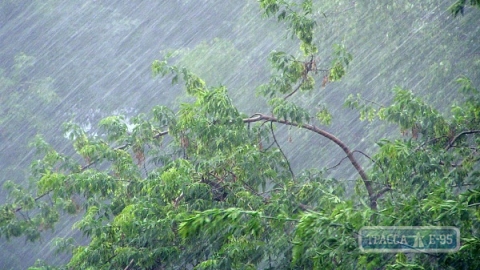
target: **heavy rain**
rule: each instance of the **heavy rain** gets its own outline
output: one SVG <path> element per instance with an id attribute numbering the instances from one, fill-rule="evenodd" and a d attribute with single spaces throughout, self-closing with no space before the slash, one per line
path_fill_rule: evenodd
<path id="1" fill-rule="evenodd" d="M 0 10 L 0 269 L 208 269 L 426 269 L 478 269 L 480 265 L 480 185 L 479 148 L 480 128 L 480 2 L 455 0 L 427 1 L 262 0 L 228 1 L 209 0 L 117 1 L 2 0 Z M 427 226 L 459 228 L 460 237 L 455 252 L 442 252 L 443 247 L 413 244 L 417 250 L 394 250 L 384 254 L 365 252 L 358 234 L 364 226 Z"/>

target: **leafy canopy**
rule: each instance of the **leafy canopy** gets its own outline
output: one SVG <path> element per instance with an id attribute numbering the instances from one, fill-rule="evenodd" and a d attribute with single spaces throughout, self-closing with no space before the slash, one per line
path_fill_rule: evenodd
<path id="1" fill-rule="evenodd" d="M 0 236 L 8 238 L 24 235 L 30 241 L 38 240 L 42 231 L 53 229 L 62 213 L 77 214 L 83 217 L 73 225 L 91 240 L 87 245 L 76 245 L 73 239 L 56 239 L 59 249 L 74 254 L 64 269 L 291 269 L 356 269 L 478 268 L 480 240 L 478 236 L 480 195 L 478 161 L 480 100 L 473 82 L 464 77 L 457 79 L 465 102 L 452 104 L 450 116 L 445 116 L 408 90 L 396 86 L 393 90 L 394 100 L 388 105 L 375 104 L 352 94 L 344 104 L 359 111 L 361 120 L 380 121 L 398 126 L 404 137 L 379 140 L 377 150 L 371 156 L 351 148 L 338 137 L 321 128 L 309 111 L 290 98 L 311 91 L 322 91 L 314 78 L 321 77 L 323 84 L 338 81 L 343 77 L 352 58 L 343 45 L 335 45 L 330 67 L 317 67 L 318 42 L 315 38 L 315 21 L 312 1 L 298 2 L 262 0 L 260 6 L 266 16 L 274 16 L 287 24 L 293 38 L 298 38 L 301 57 L 275 50 L 269 57 L 273 72 L 269 82 L 259 87 L 258 92 L 268 99 L 269 113 L 243 114 L 233 103 L 225 86 L 212 87 L 188 69 L 169 64 L 169 56 L 152 64 L 154 75 L 171 76 L 173 83 L 181 83 L 191 101 L 181 104 L 176 112 L 159 105 L 148 115 L 141 114 L 131 119 L 118 115 L 100 120 L 98 133 L 89 133 L 74 123 L 65 123 L 65 135 L 71 142 L 74 155 L 59 153 L 40 136 L 31 144 L 37 149 L 39 157 L 31 166 L 32 190 L 8 181 L 5 186 L 9 193 L 8 202 L 0 208 Z M 357 244 L 357 231 L 365 225 L 417 225 L 458 226 L 463 235 L 461 252 L 443 255 L 428 254 L 387 256 L 360 253 Z M 312 169 L 295 173 L 277 138 L 282 125 L 311 132 L 338 146 L 343 152 L 336 160 L 348 159 L 357 176 L 354 194 L 347 194 L 346 181 L 329 177 L 325 169 Z M 331 118 L 326 107 L 316 113 L 325 124 Z M 355 153 L 369 157 L 369 163 L 359 163 Z M 40 261 L 33 269 L 52 269 Z"/>

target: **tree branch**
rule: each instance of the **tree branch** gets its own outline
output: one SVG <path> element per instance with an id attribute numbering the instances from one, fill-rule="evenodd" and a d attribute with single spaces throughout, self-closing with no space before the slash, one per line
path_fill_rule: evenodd
<path id="1" fill-rule="evenodd" d="M 98 162 L 98 158 L 97 160 L 92 161 L 85 165 L 81 167 L 80 172 L 82 172 L 84 171 Z M 49 194 L 54 190 L 52 188 L 44 193 L 38 196 L 33 200 L 36 201 L 37 201 L 45 196 Z M 121 145 L 117 147 L 115 147 L 115 150 L 122 150 L 131 145 L 127 143 L 128 144 Z M 168 134 L 168 131 L 163 131 L 165 132 L 160 132 L 154 136 L 154 138 L 158 138 L 161 136 Z M 23 208 L 21 205 L 14 210 L 15 214 L 16 213 L 22 210 Z"/>
<path id="2" fill-rule="evenodd" d="M 356 152 L 361 154 L 368 158 L 370 160 L 380 168 L 383 174 L 385 174 L 385 172 L 383 168 L 380 164 L 377 164 L 376 160 L 375 160 L 365 153 L 359 150 L 355 150 L 352 152 Z"/>
<path id="3" fill-rule="evenodd" d="M 48 190 L 48 191 L 43 194 L 42 194 L 38 196 L 34 199 L 35 202 L 49 194 L 49 193 L 54 190 Z M 22 210 L 23 208 L 24 207 L 20 206 L 16 208 L 14 212 L 16 213 Z"/>
<path id="4" fill-rule="evenodd" d="M 293 179 L 295 179 L 295 176 L 290 164 L 290 163 L 287 157 L 281 148 L 276 138 L 273 128 L 273 122 L 270 122 L 270 128 L 273 139 L 275 143 L 279 149 L 285 160 L 287 162 L 288 168 L 291 174 Z"/>
<path id="5" fill-rule="evenodd" d="M 461 136 L 469 134 L 473 134 L 480 133 L 480 130 L 471 130 L 469 131 L 465 131 L 460 133 L 453 138 L 448 145 L 445 150 L 449 150 L 452 147 L 456 140 L 460 138 Z"/>
<path id="6" fill-rule="evenodd" d="M 335 165 L 331 167 L 326 169 L 327 171 L 335 168 L 339 166 L 340 164 L 341 166 L 341 164 L 344 160 L 348 158 L 346 155 L 345 157 L 344 157 Z"/>
<path id="7" fill-rule="evenodd" d="M 154 139 L 158 139 L 160 137 L 168 134 L 168 131 L 165 131 L 157 133 L 154 137 Z"/>
<path id="8" fill-rule="evenodd" d="M 276 117 L 260 114 L 256 114 L 256 116 L 249 118 L 243 120 L 244 123 L 249 123 L 261 121 L 269 121 L 297 127 L 309 130 L 318 134 L 328 139 L 336 144 L 346 153 L 347 157 L 358 173 L 362 179 L 367 190 L 370 200 L 370 206 L 372 210 L 377 210 L 377 201 L 376 203 L 377 196 L 375 196 L 372 185 L 372 183 L 362 168 L 353 155 L 353 152 L 342 141 L 332 134 L 326 131 L 322 130 L 315 126 L 308 124 L 301 124 L 275 118 Z"/>
<path id="9" fill-rule="evenodd" d="M 304 82 L 304 79 L 302 79 L 302 80 L 298 86 L 290 93 L 285 96 L 284 99 L 285 100 L 291 96 L 298 91 Z"/>
<path id="10" fill-rule="evenodd" d="M 389 186 L 386 186 L 375 194 L 373 197 L 375 201 L 382 196 L 383 196 L 383 194 L 391 190 L 391 186 L 387 185 Z"/>
<path id="11" fill-rule="evenodd" d="M 353 166 L 356 170 L 362 179 L 366 188 L 368 195 L 370 199 L 370 206 L 372 210 L 377 210 L 377 201 L 378 197 L 382 195 L 381 190 L 378 194 L 374 194 L 372 183 L 369 179 L 365 172 L 353 155 L 355 151 L 351 151 L 342 141 L 332 134 L 317 127 L 309 124 L 300 124 L 292 122 L 285 120 L 278 119 L 273 116 L 270 116 L 259 113 L 255 113 L 250 117 L 242 120 L 245 123 L 252 123 L 261 121 L 272 122 L 293 126 L 309 130 L 322 136 L 328 139 L 338 145 L 346 154 L 346 158 L 348 158 Z M 162 136 L 166 135 L 170 132 L 168 130 L 157 133 L 153 138 L 158 138 Z M 94 161 L 86 165 L 81 168 L 82 171 L 86 169 L 96 163 L 98 161 Z M 52 190 L 50 190 L 34 199 L 36 201 L 49 194 Z M 468 132 L 464 132 L 456 136 L 458 137 L 464 134 L 480 133 L 480 131 L 472 131 Z M 116 147 L 116 149 L 124 149 L 130 145 L 127 144 Z M 17 207 L 15 212 L 22 210 L 22 207 Z"/>
<path id="12" fill-rule="evenodd" d="M 363 152 L 359 150 L 355 150 L 351 152 L 355 153 L 356 152 L 361 154 L 368 158 L 370 160 L 374 163 L 376 164 L 376 161 L 374 160 L 369 156 Z M 335 165 L 331 167 L 326 169 L 327 171 L 335 168 L 339 166 L 344 160 L 348 158 L 346 155 L 345 157 L 344 157 Z M 379 166 L 382 171 L 383 172 L 384 172 L 382 167 L 380 166 Z"/>

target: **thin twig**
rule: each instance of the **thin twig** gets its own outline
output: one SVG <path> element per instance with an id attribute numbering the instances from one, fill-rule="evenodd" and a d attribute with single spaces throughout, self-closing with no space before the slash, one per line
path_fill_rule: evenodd
<path id="1" fill-rule="evenodd" d="M 302 77 L 302 80 L 298 86 L 293 90 L 295 91 L 293 91 L 284 97 L 284 101 L 285 100 L 297 92 L 300 88 L 304 82 L 305 81 Z"/>
<path id="2" fill-rule="evenodd" d="M 430 144 L 432 142 L 438 141 L 439 140 L 443 138 L 445 138 L 448 136 L 439 136 L 441 137 L 436 137 L 428 140 L 424 142 L 415 148 L 414 151 L 415 152 L 417 151 L 425 145 Z"/>
<path id="3" fill-rule="evenodd" d="M 282 188 L 273 188 L 275 189 L 268 190 L 264 192 L 258 193 L 260 195 L 267 194 L 265 193 L 270 193 L 274 191 L 284 191 L 284 189 Z"/>
<path id="4" fill-rule="evenodd" d="M 361 154 L 368 158 L 370 160 L 380 168 L 383 174 L 385 174 L 385 172 L 382 166 L 375 161 L 377 160 L 375 160 L 365 153 L 359 150 L 355 150 L 352 152 L 356 152 Z"/>
<path id="5" fill-rule="evenodd" d="M 128 270 L 133 263 L 134 261 L 134 259 L 131 259 L 130 263 L 124 268 L 124 270 Z"/>
<path id="6" fill-rule="evenodd" d="M 326 169 L 327 171 L 335 168 L 339 166 L 344 160 L 348 158 L 346 155 L 345 157 L 344 157 L 335 165 L 331 167 Z"/>
<path id="7" fill-rule="evenodd" d="M 38 196 L 33 200 L 36 201 L 44 197 L 45 196 L 46 196 L 52 191 L 54 190 L 52 189 L 49 190 L 43 194 Z M 15 210 L 15 212 L 17 212 L 21 211 L 23 207 L 19 206 L 21 207 L 17 207 Z"/>
<path id="8" fill-rule="evenodd" d="M 361 99 L 368 102 L 376 105 L 382 108 L 386 107 L 384 105 L 374 101 L 364 98 L 360 97 L 360 99 Z"/>
<path id="9" fill-rule="evenodd" d="M 275 134 L 273 128 L 273 122 L 270 122 L 270 128 L 274 142 L 275 142 L 281 153 L 285 159 L 286 163 L 287 161 L 288 168 L 291 174 L 293 179 L 295 179 L 295 176 L 290 164 L 290 163 L 287 157 L 280 146 L 275 136 Z"/>
<path id="10" fill-rule="evenodd" d="M 275 143 L 276 142 L 272 142 L 268 147 L 264 148 L 265 149 L 261 152 L 265 152 L 269 150 Z"/>
<path id="11" fill-rule="evenodd" d="M 374 163 L 376 163 L 376 161 L 368 155 L 365 153 L 359 150 L 354 150 L 353 153 L 357 152 L 358 153 L 362 154 L 363 155 L 369 159 Z"/>

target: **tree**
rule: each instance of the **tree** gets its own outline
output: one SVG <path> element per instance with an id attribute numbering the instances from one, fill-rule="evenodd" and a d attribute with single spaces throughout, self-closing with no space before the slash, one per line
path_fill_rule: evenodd
<path id="1" fill-rule="evenodd" d="M 465 0 L 459 0 L 455 2 L 449 9 L 454 15 L 455 16 L 457 16 L 460 12 L 460 14 L 464 15 L 464 12 L 467 1 Z M 476 0 L 472 0 L 468 1 L 470 5 L 480 7 L 480 1 Z"/>
<path id="2" fill-rule="evenodd" d="M 163 106 L 154 107 L 150 116 L 141 114 L 131 120 L 121 116 L 111 116 L 100 121 L 98 134 L 90 134 L 74 123 L 65 123 L 65 134 L 72 142 L 74 156 L 57 152 L 39 136 L 34 143 L 40 157 L 31 167 L 35 193 L 30 193 L 22 186 L 10 182 L 5 186 L 10 192 L 10 202 L 2 206 L 0 218 L 0 235 L 8 238 L 25 234 L 30 241 L 38 240 L 41 231 L 52 229 L 62 211 L 84 216 L 74 227 L 92 239 L 87 246 L 77 246 L 70 239 L 58 240 L 60 249 L 73 251 L 73 258 L 64 268 L 83 269 L 250 269 L 276 269 L 297 268 L 312 269 L 389 268 L 476 268 L 480 241 L 477 236 L 480 195 L 477 158 L 480 100 L 473 82 L 464 77 L 459 78 L 460 92 L 466 99 L 460 104 L 452 104 L 451 117 L 446 117 L 409 91 L 399 87 L 393 88 L 394 99 L 389 106 L 370 102 L 359 96 L 350 96 L 344 104 L 359 111 L 364 118 L 398 126 L 405 136 L 399 139 L 381 140 L 374 156 L 351 148 L 342 139 L 322 128 L 332 120 L 327 107 L 319 108 L 315 115 L 292 100 L 295 96 L 318 90 L 318 85 L 336 82 L 343 77 L 352 57 L 343 45 L 335 45 L 331 63 L 323 68 L 318 60 L 318 46 L 314 37 L 316 25 L 312 1 L 295 2 L 262 0 L 260 6 L 266 16 L 273 16 L 287 24 L 292 35 L 299 43 L 300 53 L 296 55 L 278 51 L 272 52 L 269 59 L 274 71 L 269 82 L 257 89 L 267 100 L 269 112 L 244 114 L 234 105 L 225 86 L 210 86 L 188 69 L 169 64 L 169 56 L 152 64 L 154 75 L 171 76 L 173 83 L 181 82 L 191 102 L 182 103 L 177 113 Z M 365 225 L 447 225 L 460 227 L 462 234 L 462 252 L 444 255 L 422 254 L 408 257 L 361 254 L 357 246 L 357 231 Z M 284 126 L 301 129 L 319 135 L 345 152 L 340 161 L 348 160 L 357 175 L 355 194 L 346 194 L 348 187 L 343 180 L 328 177 L 325 169 L 311 169 L 296 174 L 281 146 L 278 128 Z M 360 163 L 359 155 L 368 157 L 369 163 Z M 39 262 L 36 269 L 49 267 Z"/>
<path id="3" fill-rule="evenodd" d="M 12 172 L 16 175 L 23 175 L 20 169 L 16 168 L 21 161 L 28 144 L 28 137 L 32 136 L 36 133 L 46 133 L 52 126 L 48 120 L 55 107 L 60 103 L 54 84 L 54 79 L 50 77 L 33 77 L 29 75 L 36 62 L 36 57 L 23 53 L 19 53 L 14 57 L 12 66 L 8 69 L 0 69 L 0 91 L 2 106 L 2 114 L 0 118 L 0 141 L 6 154 L 1 157 L 3 173 L 7 174 Z M 21 129 L 23 137 L 19 135 Z"/>

